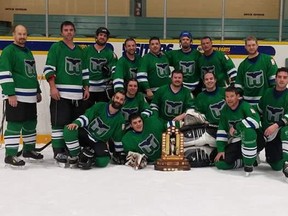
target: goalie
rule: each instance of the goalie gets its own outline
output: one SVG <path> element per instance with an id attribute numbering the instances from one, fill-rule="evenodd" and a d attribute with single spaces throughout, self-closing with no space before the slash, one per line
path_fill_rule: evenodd
<path id="1" fill-rule="evenodd" d="M 214 158 L 216 154 L 216 134 L 220 118 L 220 113 L 225 104 L 225 92 L 224 88 L 217 87 L 217 81 L 214 73 L 210 71 L 204 74 L 203 81 L 206 89 L 197 96 L 195 100 L 195 103 L 197 111 L 193 109 L 189 109 L 186 113 L 184 120 L 184 124 L 181 129 L 181 130 L 184 135 L 184 145 L 185 157 L 189 160 L 191 167 L 202 167 L 209 166 L 213 165 Z"/>

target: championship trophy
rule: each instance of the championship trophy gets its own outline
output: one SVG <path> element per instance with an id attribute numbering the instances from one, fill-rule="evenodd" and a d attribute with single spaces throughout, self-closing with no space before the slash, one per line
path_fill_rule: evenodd
<path id="1" fill-rule="evenodd" d="M 184 139 L 183 135 L 179 130 L 179 129 L 174 126 L 172 126 L 168 128 L 166 132 L 162 134 L 162 148 L 161 159 L 157 159 L 155 166 L 154 165 L 155 170 L 166 171 L 186 170 L 190 170 L 190 165 L 188 161 L 184 156 Z"/>

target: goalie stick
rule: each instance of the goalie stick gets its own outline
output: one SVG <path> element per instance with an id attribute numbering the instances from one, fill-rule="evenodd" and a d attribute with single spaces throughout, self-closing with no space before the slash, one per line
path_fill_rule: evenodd
<path id="1" fill-rule="evenodd" d="M 41 152 L 42 151 L 49 146 L 52 142 L 53 141 L 49 141 L 49 142 L 44 145 L 44 146 L 37 148 L 35 148 L 36 153 L 37 152 Z M 22 149 L 17 153 L 17 157 L 21 156 L 23 152 L 23 149 Z"/>

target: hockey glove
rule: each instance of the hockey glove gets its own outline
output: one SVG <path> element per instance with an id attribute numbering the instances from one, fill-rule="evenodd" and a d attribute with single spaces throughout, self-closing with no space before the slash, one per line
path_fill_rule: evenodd
<path id="1" fill-rule="evenodd" d="M 126 156 L 127 163 L 126 161 L 125 165 L 130 166 L 137 170 L 138 169 L 142 169 L 146 167 L 147 165 L 147 156 L 145 154 L 141 154 L 136 152 L 133 152 L 129 151 L 127 157 Z"/>
<path id="2" fill-rule="evenodd" d="M 112 160 L 114 164 L 120 165 L 124 165 L 126 162 L 126 154 L 123 152 L 114 152 L 112 156 Z"/>
<path id="3" fill-rule="evenodd" d="M 94 158 L 95 152 L 93 148 L 89 147 L 84 147 L 80 153 L 78 157 L 79 157 L 78 166 L 80 168 L 86 170 L 91 168 L 94 163 Z"/>

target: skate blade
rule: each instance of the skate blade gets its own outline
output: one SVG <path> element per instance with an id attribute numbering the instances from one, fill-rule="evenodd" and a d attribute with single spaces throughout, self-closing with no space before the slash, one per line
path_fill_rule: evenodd
<path id="1" fill-rule="evenodd" d="M 69 164 L 65 163 L 63 163 L 55 161 L 55 162 L 57 165 L 58 166 L 61 168 L 69 168 Z"/>
<path id="2" fill-rule="evenodd" d="M 22 158 L 25 160 L 26 163 L 26 161 L 32 163 L 41 163 L 45 160 L 42 159 L 44 158 L 40 159 L 28 158 L 30 157 L 26 158 Z"/>
<path id="3" fill-rule="evenodd" d="M 15 170 L 26 170 L 27 168 L 25 165 L 21 166 L 17 166 L 9 164 L 5 164 L 5 166 L 3 167 L 8 168 Z"/>
<path id="4" fill-rule="evenodd" d="M 245 172 L 245 177 L 249 177 L 251 174 L 251 172 Z"/>
<path id="5" fill-rule="evenodd" d="M 73 169 L 77 169 L 78 168 L 77 164 L 68 164 L 69 168 Z"/>

